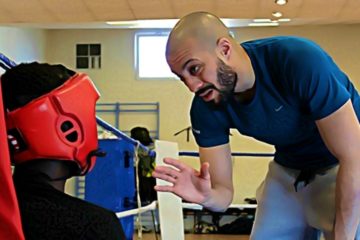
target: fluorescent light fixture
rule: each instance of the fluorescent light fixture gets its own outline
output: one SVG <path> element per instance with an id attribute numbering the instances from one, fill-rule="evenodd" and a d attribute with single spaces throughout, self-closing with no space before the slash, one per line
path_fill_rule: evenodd
<path id="1" fill-rule="evenodd" d="M 281 18 L 277 20 L 279 21 L 277 22 L 289 22 L 292 20 L 288 18 Z"/>
<path id="2" fill-rule="evenodd" d="M 124 21 L 116 21 L 106 22 L 107 24 L 121 27 L 126 28 L 173 28 L 178 20 L 179 19 L 164 19 L 162 20 L 144 20 Z"/>
<path id="3" fill-rule="evenodd" d="M 225 18 L 221 18 L 222 21 L 226 26 L 230 28 L 241 27 L 247 26 L 251 21 L 250 19 L 237 19 Z"/>
<path id="4" fill-rule="evenodd" d="M 137 22 L 135 21 L 110 21 L 106 22 L 106 24 L 113 25 L 125 25 L 123 26 L 129 25 L 133 25 Z"/>
<path id="5" fill-rule="evenodd" d="M 159 19 L 157 20 L 144 20 L 122 21 L 116 21 L 106 22 L 107 24 L 112 26 L 116 28 L 127 29 L 170 29 L 174 27 L 178 20 L 179 19 Z M 286 18 L 275 20 L 267 19 L 263 18 L 255 19 L 238 19 L 223 18 L 221 19 L 226 26 L 230 28 L 250 26 L 279 26 L 278 22 L 286 22 L 291 20 Z"/>
<path id="6" fill-rule="evenodd" d="M 254 23 L 249 23 L 248 26 L 253 27 L 264 27 L 275 26 L 279 26 L 279 23 L 277 22 L 252 22 Z"/>
<path id="7" fill-rule="evenodd" d="M 275 12 L 273 12 L 272 15 L 273 16 L 277 18 L 280 18 L 282 15 L 282 13 L 277 11 Z"/>
<path id="8" fill-rule="evenodd" d="M 269 19 L 253 19 L 253 22 L 258 23 L 267 23 L 265 22 L 269 23 L 273 20 Z"/>
<path id="9" fill-rule="evenodd" d="M 283 5 L 287 4 L 287 0 L 275 0 L 275 3 L 279 5 Z"/>
<path id="10" fill-rule="evenodd" d="M 123 21 L 117 21 L 105 22 L 109 25 L 111 25 L 118 28 L 145 28 L 158 29 L 162 29 L 173 28 L 179 19 L 159 19 L 157 20 L 145 20 Z M 247 26 L 250 21 L 252 20 L 248 19 L 238 19 L 222 18 L 221 20 L 223 21 L 226 26 L 230 28 Z M 272 21 L 269 18 L 268 22 Z"/>

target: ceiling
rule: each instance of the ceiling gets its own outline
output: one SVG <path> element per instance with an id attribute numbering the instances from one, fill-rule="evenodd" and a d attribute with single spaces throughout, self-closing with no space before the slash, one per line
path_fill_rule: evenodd
<path id="1" fill-rule="evenodd" d="M 288 0 L 288 4 L 281 6 L 275 4 L 274 0 L 0 0 L 0 25 L 5 26 L 28 26 L 44 28 L 67 28 L 90 27 L 112 27 L 105 24 L 106 21 L 121 21 L 151 19 L 177 19 L 184 15 L 194 11 L 207 11 L 215 14 L 222 18 L 233 18 L 243 20 L 262 18 L 268 18 L 275 19 L 271 14 L 275 11 L 279 11 L 283 13 L 282 18 L 291 18 L 290 22 L 280 24 L 289 25 L 320 24 L 349 24 L 360 23 L 360 0 Z"/>

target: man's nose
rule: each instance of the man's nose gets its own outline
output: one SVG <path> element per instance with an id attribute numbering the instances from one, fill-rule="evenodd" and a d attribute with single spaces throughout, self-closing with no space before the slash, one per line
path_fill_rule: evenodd
<path id="1" fill-rule="evenodd" d="M 194 93 L 198 91 L 203 86 L 204 82 L 197 78 L 189 78 L 188 80 L 187 78 L 186 84 L 190 91 Z"/>

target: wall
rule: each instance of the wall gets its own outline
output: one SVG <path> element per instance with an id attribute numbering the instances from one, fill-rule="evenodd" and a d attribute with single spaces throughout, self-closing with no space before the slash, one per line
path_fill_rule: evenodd
<path id="1" fill-rule="evenodd" d="M 45 40 L 46 42 L 45 34 L 45 30 L 35 29 L 18 28 L 8 27 L 0 27 L 0 52 L 13 60 L 18 63 L 23 62 L 27 62 L 36 60 L 41 61 L 45 61 Z"/>
<path id="2" fill-rule="evenodd" d="M 174 133 L 190 125 L 188 113 L 192 96 L 180 82 L 159 80 L 144 81 L 136 79 L 133 65 L 134 61 L 134 30 L 52 30 L 47 32 L 46 58 L 49 62 L 66 64 L 69 68 L 75 68 L 75 43 L 102 43 L 102 69 L 86 71 L 95 82 L 102 95 L 100 102 L 160 102 L 160 139 L 178 142 L 180 150 L 189 150 L 196 151 L 197 148 L 191 135 L 190 142 L 186 142 L 186 134 L 173 137 Z M 338 64 L 350 77 L 360 90 L 360 71 L 359 67 L 360 61 L 360 25 L 340 25 L 334 26 L 290 27 L 266 28 L 248 28 L 234 29 L 237 40 L 242 41 L 275 35 L 296 35 L 310 38 L 318 43 L 331 54 Z M 234 163 L 234 179 L 236 192 L 234 202 L 239 203 L 246 197 L 254 197 L 256 187 L 261 181 L 265 175 L 269 158 L 235 158 Z M 274 152 L 273 147 L 239 135 L 236 131 L 232 131 L 231 143 L 233 151 L 248 152 Z M 185 162 L 198 168 L 198 162 L 192 158 L 182 158 Z"/>

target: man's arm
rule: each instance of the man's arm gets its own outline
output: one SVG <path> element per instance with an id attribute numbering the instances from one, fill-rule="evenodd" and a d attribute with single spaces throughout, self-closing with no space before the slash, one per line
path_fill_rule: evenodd
<path id="1" fill-rule="evenodd" d="M 339 109 L 330 115 L 317 121 L 316 123 L 323 139 L 328 148 L 334 156 L 336 156 L 340 164 L 336 185 L 336 216 L 334 233 L 337 240 L 353 240 L 360 220 L 360 135 L 360 125 L 353 108 L 351 101 L 349 100 Z"/>
<path id="2" fill-rule="evenodd" d="M 199 148 L 200 157 L 201 163 L 208 162 L 210 166 L 209 170 L 211 181 L 211 193 L 209 197 L 201 204 L 205 207 L 211 210 L 216 211 L 225 211 L 231 203 L 233 198 L 233 192 L 232 171 L 232 167 L 231 152 L 229 144 L 225 144 L 219 146 L 207 148 Z"/>

